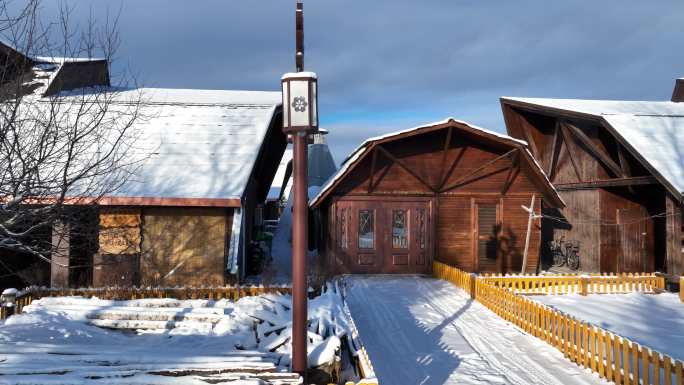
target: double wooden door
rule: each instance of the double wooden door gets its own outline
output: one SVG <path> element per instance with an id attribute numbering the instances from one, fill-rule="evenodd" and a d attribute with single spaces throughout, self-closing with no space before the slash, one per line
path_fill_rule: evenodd
<path id="1" fill-rule="evenodd" d="M 431 269 L 430 241 L 431 215 L 429 201 L 389 201 L 370 200 L 366 201 L 338 201 L 336 207 L 336 250 L 338 270 L 353 273 L 397 273 L 402 274 L 429 273 Z"/>

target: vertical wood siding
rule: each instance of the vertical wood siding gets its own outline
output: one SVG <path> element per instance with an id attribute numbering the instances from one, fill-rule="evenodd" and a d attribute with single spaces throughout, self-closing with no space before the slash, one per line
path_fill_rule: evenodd
<path id="1" fill-rule="evenodd" d="M 229 239 L 230 220 L 233 212 L 225 209 L 154 208 L 145 210 L 143 221 L 143 240 L 141 258 L 141 285 L 166 286 L 184 285 L 189 286 L 215 286 L 224 284 L 225 259 L 226 253 L 226 240 Z"/>

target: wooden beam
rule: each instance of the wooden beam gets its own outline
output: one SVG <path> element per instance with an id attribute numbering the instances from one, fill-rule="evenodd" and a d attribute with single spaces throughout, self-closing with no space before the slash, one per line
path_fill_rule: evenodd
<path id="1" fill-rule="evenodd" d="M 632 175 L 629 169 L 629 165 L 623 154 L 622 146 L 620 144 L 616 139 L 615 141 L 617 154 L 620 168 L 622 172 L 623 177 L 628 177 Z M 628 186 L 629 191 L 633 194 L 635 193 L 634 189 L 632 185 Z"/>
<path id="2" fill-rule="evenodd" d="M 373 191 L 374 173 L 376 164 L 377 154 L 377 150 L 373 150 L 373 153 L 371 163 L 370 175 L 368 188 L 368 192 L 369 194 Z"/>
<path id="3" fill-rule="evenodd" d="M 156 206 L 199 207 L 240 207 L 241 203 L 240 198 L 186 198 L 164 197 L 130 197 L 123 196 L 119 197 L 103 197 L 93 203 L 103 206 Z"/>
<path id="4" fill-rule="evenodd" d="M 529 128 L 531 125 L 524 116 L 518 113 L 518 119 L 520 123 L 520 126 L 523 132 L 523 134 L 533 155 L 536 159 L 540 159 L 539 154 L 540 156 L 536 143 L 533 139 L 529 130 Z"/>
<path id="5" fill-rule="evenodd" d="M 547 174 L 551 183 L 555 176 L 555 171 L 556 165 L 560 151 L 562 138 L 559 133 L 560 129 L 559 126 L 559 122 L 557 121 L 554 127 L 554 133 L 552 141 L 551 157 Z"/>
<path id="6" fill-rule="evenodd" d="M 572 154 L 572 152 L 569 146 L 570 141 L 569 134 L 567 129 L 564 125 L 560 125 L 561 132 L 563 137 L 563 141 L 566 147 L 566 151 L 571 162 L 571 164 L 576 174 L 578 181 L 583 182 L 583 180 L 578 167 Z"/>
<path id="7" fill-rule="evenodd" d="M 509 169 L 509 172 L 504 183 L 501 193 L 501 195 L 505 195 L 519 174 L 520 172 L 520 154 L 519 152 L 514 155 L 513 163 Z"/>
<path id="8" fill-rule="evenodd" d="M 446 166 L 446 162 L 448 153 L 448 149 L 451 142 L 452 133 L 453 131 L 453 127 L 449 125 L 448 129 L 447 134 L 442 152 L 442 156 L 440 176 L 438 180 L 440 181 L 440 186 L 437 188 L 441 187 L 441 181 L 445 180 L 444 179 L 444 176 L 447 171 Z"/>
<path id="9" fill-rule="evenodd" d="M 574 125 L 567 122 L 562 122 L 568 128 L 570 133 L 596 158 L 616 176 L 621 177 L 625 177 L 620 168 L 609 156 L 599 149 L 593 141 L 579 128 Z"/>
<path id="10" fill-rule="evenodd" d="M 453 161 L 448 170 L 441 180 L 437 190 L 441 190 L 444 186 L 453 172 L 457 165 L 463 157 L 464 154 L 467 148 L 467 146 L 463 146 L 460 150 Z"/>
<path id="11" fill-rule="evenodd" d="M 436 188 L 432 186 L 422 177 L 405 164 L 402 160 L 397 158 L 390 153 L 385 149 L 379 145 L 375 147 L 382 152 L 386 157 L 392 161 L 397 164 L 415 178 L 427 187 L 433 192 L 437 192 Z"/>
<path id="12" fill-rule="evenodd" d="M 481 171 L 492 165 L 498 161 L 505 158 L 509 156 L 513 153 L 520 150 L 516 148 L 509 151 L 504 154 L 497 157 L 487 162 L 481 166 L 462 177 L 451 185 L 449 187 L 441 189 L 439 192 L 445 192 L 463 184 L 463 182 L 467 180 Z"/>
<path id="13" fill-rule="evenodd" d="M 629 177 L 609 179 L 589 181 L 589 182 L 576 183 L 556 184 L 555 187 L 560 191 L 567 191 L 599 188 L 614 187 L 625 187 L 643 185 L 657 184 L 658 182 L 656 178 L 651 176 L 642 176 L 638 177 Z"/>

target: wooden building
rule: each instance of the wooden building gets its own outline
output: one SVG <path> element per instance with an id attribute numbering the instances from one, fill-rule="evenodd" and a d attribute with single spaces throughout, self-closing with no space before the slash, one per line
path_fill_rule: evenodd
<path id="1" fill-rule="evenodd" d="M 134 102 L 142 101 L 138 120 L 129 131 L 135 140 L 129 151 L 132 176 L 114 193 L 108 194 L 94 204 L 70 207 L 70 219 L 46 231 L 45 238 L 52 241 L 52 265 L 7 250 L 0 250 L 4 262 L 2 286 L 50 285 L 58 287 L 129 285 L 173 286 L 178 285 L 221 285 L 237 279 L 249 268 L 252 240 L 260 229 L 255 225 L 258 206 L 264 203 L 287 143 L 282 127 L 281 92 L 230 91 L 138 88 L 130 90 L 113 90 L 110 94 L 112 114 Z M 96 59 L 32 58 L 0 43 L 0 53 L 18 63 L 11 71 L 24 84 L 31 85 L 24 91 L 40 97 L 65 98 L 78 97 L 80 86 L 109 86 L 107 62 Z M 64 90 L 72 91 L 61 97 Z"/>
<path id="2" fill-rule="evenodd" d="M 572 241 L 580 243 L 580 271 L 625 272 L 662 271 L 674 277 L 682 274 L 682 224 L 681 205 L 684 186 L 684 103 L 676 103 L 681 85 L 679 81 L 671 102 L 575 100 L 549 99 L 502 98 L 501 103 L 509 135 L 528 141 L 532 153 L 544 169 L 568 206 L 563 209 L 545 207 L 543 212 L 549 216 L 543 221 L 543 245 L 551 241 Z M 547 265 L 551 264 L 550 250 L 546 249 L 544 259 Z"/>
<path id="3" fill-rule="evenodd" d="M 332 273 L 430 273 L 433 260 L 438 260 L 468 271 L 481 272 L 521 272 L 529 215 L 521 206 L 529 206 L 534 198 L 535 213 L 542 205 L 563 208 L 563 202 L 529 152 L 525 142 L 450 119 L 444 121 L 367 140 L 350 155 L 339 170 L 310 202 L 321 219 L 318 249 Z M 527 272 L 534 272 L 537 268 L 541 233 L 536 220 L 530 232 Z"/>

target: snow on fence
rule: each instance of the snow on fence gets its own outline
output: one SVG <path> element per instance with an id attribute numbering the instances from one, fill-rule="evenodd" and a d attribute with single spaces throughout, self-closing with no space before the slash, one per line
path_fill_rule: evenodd
<path id="1" fill-rule="evenodd" d="M 532 300 L 489 280 L 492 277 L 478 277 L 442 263 L 434 262 L 433 273 L 438 278 L 446 280 L 465 290 L 475 299 L 504 319 L 516 325 L 525 331 L 545 341 L 558 349 L 570 360 L 596 373 L 601 377 L 619 384 L 684 385 L 683 376 L 684 369 L 682 361 L 677 360 L 603 329 L 582 321 Z"/>
<path id="2" fill-rule="evenodd" d="M 78 288 L 80 289 L 30 287 L 18 293 L 16 297 L 16 303 L 13 310 L 8 310 L 5 305 L 0 307 L 0 320 L 6 319 L 9 315 L 22 313 L 23 307 L 30 305 L 33 300 L 45 297 L 57 297 L 72 296 L 93 297 L 108 300 L 131 300 L 149 298 L 174 298 L 179 300 L 200 299 L 218 300 L 223 299 L 229 299 L 236 301 L 243 297 L 254 296 L 271 293 L 284 294 L 291 294 L 291 287 L 286 285 L 276 286 L 259 286 L 251 285 L 246 286 L 204 287 L 197 288 L 185 287 L 158 288 L 152 287 L 141 288 L 137 287 Z"/>
<path id="3" fill-rule="evenodd" d="M 645 292 L 658 292 L 665 289 L 665 277 L 654 273 L 637 273 L 607 274 L 574 275 L 544 275 L 540 276 L 518 275 L 505 275 L 507 276 L 483 274 L 479 278 L 498 287 L 508 289 L 518 294 L 569 294 L 574 293 L 582 295 L 593 294 L 606 294 L 627 293 L 636 291 Z"/>

